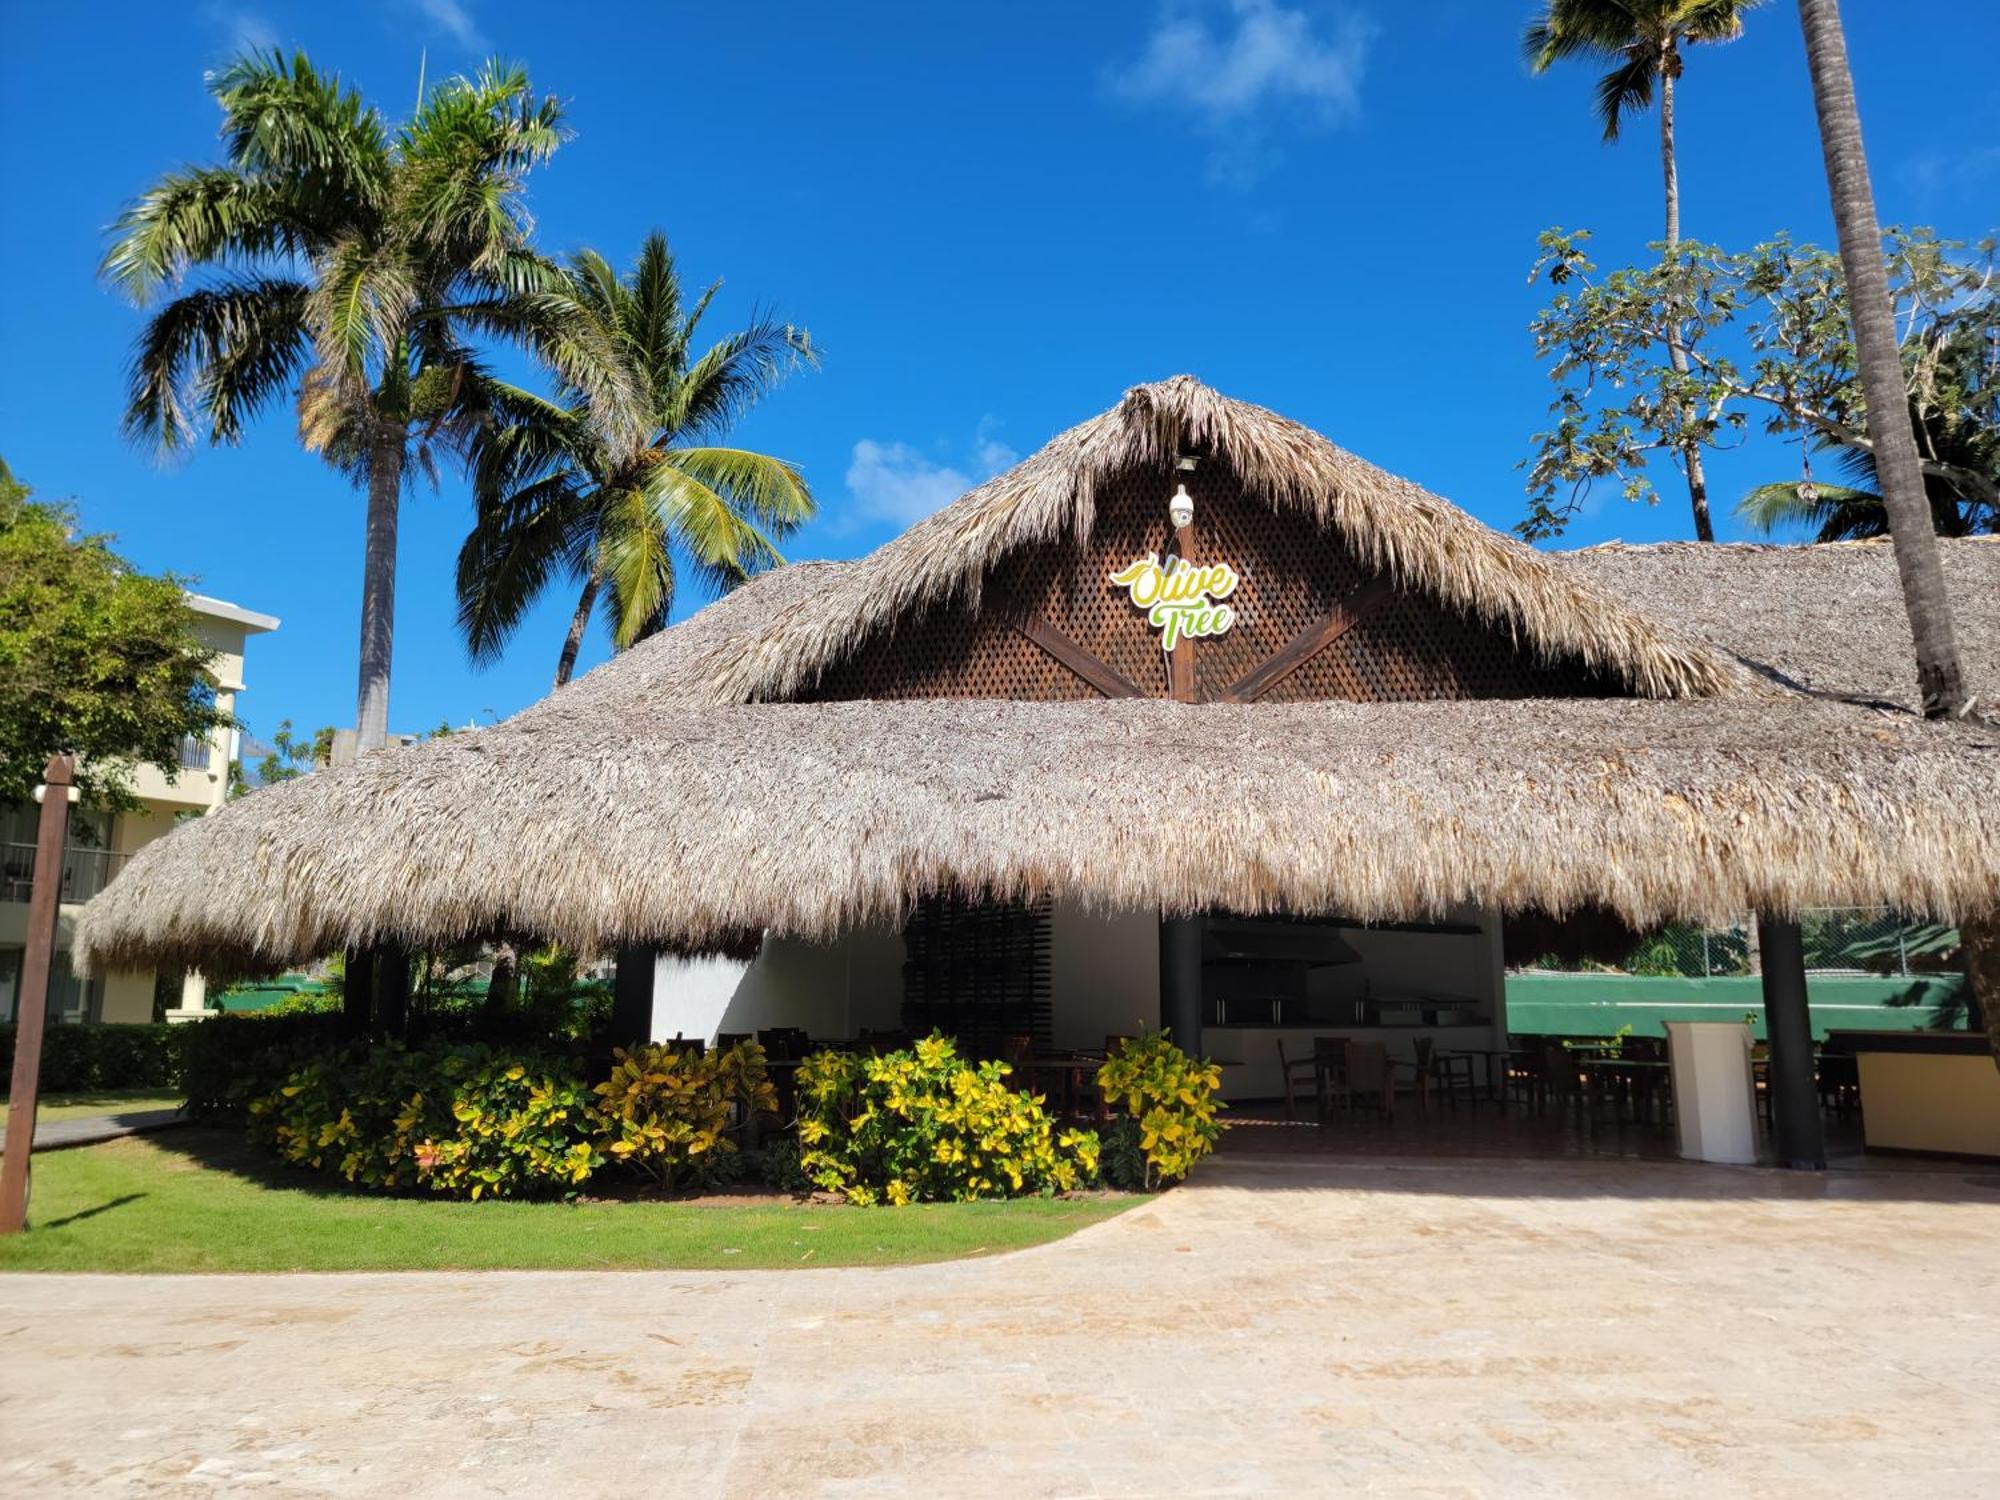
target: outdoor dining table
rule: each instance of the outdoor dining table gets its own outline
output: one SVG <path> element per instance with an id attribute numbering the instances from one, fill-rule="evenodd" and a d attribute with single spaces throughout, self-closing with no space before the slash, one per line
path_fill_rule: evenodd
<path id="1" fill-rule="evenodd" d="M 1657 1100 L 1663 1104 L 1669 1096 L 1670 1063 L 1665 1060 L 1600 1055 L 1583 1057 L 1578 1064 L 1596 1086 L 1600 1074 L 1621 1084 L 1621 1093 L 1632 1100 L 1634 1120 L 1639 1119 L 1642 1092 L 1648 1101 Z"/>
<path id="2" fill-rule="evenodd" d="M 1072 1116 L 1080 1113 L 1080 1103 L 1089 1092 L 1096 1073 L 1106 1060 L 1106 1053 L 1081 1050 L 1033 1055 L 1015 1065 L 1025 1083 L 1056 1097 L 1062 1114 Z M 1100 1099 L 1094 1111 L 1101 1116 L 1105 1113 Z"/>
<path id="3" fill-rule="evenodd" d="M 1458 1056 L 1481 1059 L 1486 1090 L 1489 1098 L 1504 1104 L 1507 1062 L 1511 1059 L 1528 1055 L 1524 1050 L 1516 1048 L 1461 1048 L 1439 1049 L 1439 1056 Z"/>

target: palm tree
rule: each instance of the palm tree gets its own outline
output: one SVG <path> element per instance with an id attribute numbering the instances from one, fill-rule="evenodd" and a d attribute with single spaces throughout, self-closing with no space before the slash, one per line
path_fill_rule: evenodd
<path id="1" fill-rule="evenodd" d="M 1694 44 L 1732 41 L 1742 34 L 1742 15 L 1763 0 L 1546 0 L 1542 14 L 1525 29 L 1522 46 L 1530 69 L 1539 74 L 1560 61 L 1576 58 L 1606 59 L 1615 65 L 1597 81 L 1597 105 L 1607 143 L 1619 139 L 1626 116 L 1651 106 L 1656 85 L 1659 93 L 1660 144 L 1665 204 L 1665 246 L 1670 258 L 1680 243 L 1680 209 L 1675 128 L 1675 88 L 1682 71 L 1682 48 Z M 1698 540 L 1714 541 L 1700 439 L 1690 438 L 1681 450 Z M 1668 334 L 1669 361 L 1677 375 L 1687 374 L 1686 350 L 1677 334 Z"/>
<path id="2" fill-rule="evenodd" d="M 1973 710 L 1957 648 L 1951 607 L 1907 399 L 1877 215 L 1837 0 L 1798 0 L 1866 405 L 1867 424 L 1915 648 L 1921 704 L 1926 718 L 1958 718 Z M 1996 1066 L 2000 1068 L 2000 913 L 1968 912 L 1961 926 L 1970 994 L 1985 1027 Z"/>
<path id="3" fill-rule="evenodd" d="M 1873 452 L 1864 446 L 1827 440 L 1817 446 L 1834 449 L 1840 467 L 1852 485 L 1828 485 L 1806 478 L 1762 485 L 1750 491 L 1737 505 L 1737 515 L 1751 528 L 1768 535 L 1795 526 L 1811 527 L 1818 542 L 1888 536 L 1889 522 Z M 1980 488 L 1954 478 L 1960 474 L 1987 476 L 1987 492 L 2000 488 L 2000 427 L 1968 419 L 1950 420 L 1911 401 L 1911 416 L 1921 447 L 1933 465 L 1923 476 L 1932 529 L 1940 536 L 1961 537 L 2000 530 L 2000 511 Z"/>
<path id="4" fill-rule="evenodd" d="M 781 559 L 774 543 L 816 513 L 802 474 L 791 463 L 747 450 L 709 445 L 798 364 L 817 362 L 809 333 L 761 316 L 695 355 L 695 335 L 719 282 L 685 306 L 676 263 L 664 235 L 653 233 L 624 277 L 595 251 L 580 252 L 565 265 L 560 295 L 569 317 L 592 332 L 593 346 L 611 350 L 612 365 L 585 383 L 559 371 L 557 395 L 481 443 L 475 470 L 477 520 L 460 553 L 457 578 L 460 622 L 469 654 L 479 663 L 497 658 L 525 614 L 558 575 L 569 577 L 580 591 L 553 678 L 559 688 L 571 678 L 585 629 L 602 601 L 614 649 L 623 649 L 664 625 L 675 598 L 681 566 L 714 589 L 726 589 Z"/>
<path id="5" fill-rule="evenodd" d="M 522 178 L 564 139 L 558 102 L 534 97 L 525 72 L 499 63 L 431 88 L 407 123 L 394 130 L 335 74 L 316 71 L 305 54 L 242 57 L 208 81 L 223 114 L 224 164 L 169 171 L 119 217 L 101 272 L 144 307 L 168 290 L 178 293 L 150 318 L 133 354 L 126 431 L 164 453 L 241 440 L 246 424 L 281 396 L 295 396 L 303 442 L 368 492 L 357 702 L 358 739 L 364 751 L 385 743 L 393 634 L 396 536 L 401 489 L 412 470 L 435 479 L 438 453 L 465 452 L 481 430 L 512 419 L 525 394 L 495 378 L 469 342 L 478 335 L 507 337 L 584 381 L 608 367 L 562 323 L 560 300 L 544 294 L 556 270 L 530 250 Z"/>
<path id="6" fill-rule="evenodd" d="M 1837 0 L 1799 0 L 1799 4 L 1867 414 L 1867 427 L 1916 649 L 1921 702 L 1926 717 L 1958 716 L 1971 708 L 1955 638 L 1951 609 L 1914 431 L 1889 292 L 1880 233 Z"/>

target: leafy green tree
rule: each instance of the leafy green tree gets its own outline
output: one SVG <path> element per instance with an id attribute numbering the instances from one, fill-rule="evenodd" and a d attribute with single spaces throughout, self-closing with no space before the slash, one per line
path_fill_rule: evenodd
<path id="1" fill-rule="evenodd" d="M 296 734 L 291 719 L 284 719 L 273 733 L 271 748 L 258 762 L 258 785 L 270 785 L 300 777 L 330 764 L 336 730 L 331 726 L 323 726 L 304 739 Z"/>
<path id="2" fill-rule="evenodd" d="M 1989 488 L 1981 489 L 1935 472 L 1925 474 L 1924 483 L 1934 530 L 1940 535 L 1958 537 L 2000 531 L 2000 510 L 1990 493 L 2000 489 L 2000 339 L 1978 340 L 1961 336 L 1951 339 L 1929 392 L 1908 402 L 1919 454 L 1942 470 L 1984 476 Z M 1890 532 L 1874 456 L 1870 449 L 1826 437 L 1810 440 L 1808 448 L 1830 453 L 1851 484 L 1826 484 L 1812 477 L 1809 453 L 1801 478 L 1757 486 L 1740 501 L 1736 513 L 1753 528 L 1766 534 L 1794 527 L 1809 527 L 1818 541 L 1881 537 Z"/>
<path id="3" fill-rule="evenodd" d="M 649 235 L 632 269 L 622 277 L 600 254 L 586 250 L 569 260 L 558 296 L 566 318 L 589 330 L 591 347 L 609 350 L 612 363 L 583 382 L 560 372 L 557 399 L 534 408 L 482 446 L 475 468 L 478 514 L 457 562 L 458 614 L 469 654 L 480 663 L 497 658 L 527 612 L 559 575 L 571 578 L 579 593 L 554 678 L 557 688 L 569 681 L 590 616 L 602 606 L 614 647 L 621 650 L 661 627 L 673 605 L 682 566 L 711 588 L 728 589 L 758 570 L 781 561 L 775 542 L 814 515 L 814 501 L 799 469 L 782 459 L 713 443 L 790 371 L 817 358 L 808 332 L 762 316 L 696 354 L 696 334 L 719 281 L 686 306 L 675 260 L 663 234 Z"/>
<path id="4" fill-rule="evenodd" d="M 1655 499 L 1646 464 L 1650 454 L 1739 445 L 1756 419 L 1774 436 L 1865 453 L 1873 451 L 1840 258 L 1781 237 L 1742 254 L 1688 240 L 1656 265 L 1598 273 L 1586 254 L 1588 232 L 1545 231 L 1535 272 L 1554 288 L 1554 298 L 1530 325 L 1558 392 L 1529 462 L 1529 514 L 1517 529 L 1533 540 L 1561 535 L 1597 481 L 1617 479 L 1630 500 Z M 2000 250 L 1991 238 L 1972 247 L 1917 229 L 1889 236 L 1884 268 L 1902 332 L 1902 398 L 1933 416 L 1940 434 L 1980 427 L 1991 396 L 1988 375 L 1966 387 L 1962 351 L 1988 347 L 2000 334 Z M 1920 460 L 1923 471 L 1971 512 L 1989 509 L 1996 501 L 1994 475 L 1977 457 L 1968 465 L 1963 444 L 1941 443 Z M 1684 353 L 1684 369 L 1659 354 L 1670 335 Z"/>
<path id="5" fill-rule="evenodd" d="M 1626 116 L 1651 106 L 1657 88 L 1665 217 L 1664 245 L 1670 260 L 1680 241 L 1680 205 L 1675 128 L 1675 90 L 1683 69 L 1683 49 L 1691 45 L 1731 41 L 1742 35 L 1743 15 L 1762 0 L 1547 0 L 1541 15 L 1524 32 L 1523 50 L 1531 68 L 1539 74 L 1561 60 L 1589 59 L 1613 64 L 1597 84 L 1597 106 L 1607 142 L 1618 140 Z M 1687 482 L 1697 537 L 1702 541 L 1714 540 L 1701 443 L 1691 434 L 1677 451 Z M 1686 372 L 1686 353 L 1670 327 L 1666 341 L 1670 363 L 1677 372 Z"/>
<path id="6" fill-rule="evenodd" d="M 134 806 L 129 777 L 138 764 L 152 765 L 170 777 L 178 775 L 183 739 L 206 739 L 228 723 L 205 673 L 212 654 L 199 643 L 196 617 L 178 580 L 141 573 L 111 550 L 111 537 L 79 533 L 72 509 L 41 502 L 0 462 L 0 801 L 25 801 L 40 781 L 49 756 L 66 751 L 78 755 L 78 785 L 85 800 L 109 808 Z"/>
<path id="7" fill-rule="evenodd" d="M 296 398 L 302 442 L 368 492 L 356 724 L 364 752 L 385 743 L 393 636 L 396 536 L 401 492 L 413 472 L 435 480 L 439 453 L 462 453 L 487 425 L 512 420 L 525 395 L 494 375 L 473 341 L 497 337 L 524 346 L 597 397 L 603 372 L 618 370 L 601 351 L 579 347 L 555 297 L 556 269 L 530 249 L 523 180 L 565 139 L 558 102 L 535 97 L 522 70 L 497 63 L 430 88 L 407 123 L 392 129 L 359 93 L 298 55 L 243 56 L 208 81 L 222 112 L 223 164 L 169 171 L 119 217 L 102 272 L 142 306 L 175 293 L 148 321 L 133 356 L 127 432 L 166 454 L 206 441 L 236 444 L 251 420 L 283 396 Z"/>

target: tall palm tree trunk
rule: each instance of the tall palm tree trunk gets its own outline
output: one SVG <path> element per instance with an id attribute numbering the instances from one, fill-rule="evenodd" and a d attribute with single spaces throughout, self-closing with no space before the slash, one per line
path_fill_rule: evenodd
<path id="1" fill-rule="evenodd" d="M 1915 646 L 1923 711 L 1928 718 L 1955 715 L 1969 707 L 1943 570 L 1910 417 L 1876 212 L 1837 0 L 1799 0 L 1820 130 L 1867 410 L 1867 424 Z"/>
<path id="2" fill-rule="evenodd" d="M 554 682 L 556 688 L 562 687 L 571 679 L 600 583 L 599 576 L 594 570 L 586 580 L 560 655 Z"/>
<path id="3" fill-rule="evenodd" d="M 356 718 L 358 750 L 363 753 L 386 745 L 393 637 L 400 481 L 405 459 L 406 431 L 400 423 L 380 419 L 370 458 Z"/>
<path id="4" fill-rule="evenodd" d="M 1877 217 L 1837 0 L 1798 0 L 1866 403 L 1867 425 L 1916 652 L 1920 696 L 1926 718 L 1958 717 L 1972 708 L 1956 643 L 1950 602 L 1908 406 Z M 2000 913 L 1973 913 L 1960 924 L 1973 1003 L 1985 1020 L 1996 1066 L 2000 1068 Z"/>
<path id="5" fill-rule="evenodd" d="M 1665 211 L 1665 242 L 1670 255 L 1680 243 L 1680 210 L 1675 133 L 1675 70 L 1677 63 L 1671 41 L 1663 45 L 1659 68 L 1660 86 L 1659 110 Z M 1714 538 L 1701 445 L 1698 439 L 1686 442 L 1681 449 L 1697 540 L 1711 543 Z M 1688 357 L 1676 323 L 1670 323 L 1667 341 L 1670 363 L 1677 375 L 1687 374 Z"/>

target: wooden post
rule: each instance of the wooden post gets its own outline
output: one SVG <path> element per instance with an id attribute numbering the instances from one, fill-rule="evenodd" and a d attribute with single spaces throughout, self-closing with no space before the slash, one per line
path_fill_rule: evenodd
<path id="1" fill-rule="evenodd" d="M 610 1040 L 614 1046 L 630 1047 L 651 1041 L 655 975 L 659 951 L 651 947 L 619 948 L 616 953 Z"/>
<path id="2" fill-rule="evenodd" d="M 1202 950 L 1204 922 L 1200 916 L 1170 916 L 1162 912 L 1159 929 L 1159 978 L 1161 1003 L 1160 1022 L 1163 1029 L 1171 1032 L 1173 1042 L 1191 1057 L 1201 1056 L 1204 1007 L 1202 984 Z"/>
<path id="3" fill-rule="evenodd" d="M 37 1115 L 39 1072 L 48 1005 L 49 979 L 53 963 L 75 761 L 68 755 L 55 755 L 47 762 L 42 789 L 35 863 L 16 1006 L 16 1034 L 4 1158 L 0 1166 L 0 1234 L 15 1234 L 25 1229 L 30 1165 Z"/>
<path id="4" fill-rule="evenodd" d="M 1797 921 L 1760 916 L 1758 920 L 1767 1039 L 1769 1047 L 1769 1085 L 1774 1145 L 1780 1165 L 1796 1169 L 1825 1170 L 1826 1164 L 1823 1127 L 1814 1072 L 1814 1060 L 1801 930 Z"/>
<path id="5" fill-rule="evenodd" d="M 376 949 L 372 947 L 356 947 L 346 950 L 342 1009 L 345 1031 L 351 1039 L 367 1035 L 373 1023 L 375 982 Z"/>
<path id="6" fill-rule="evenodd" d="M 411 990 L 411 964 L 409 952 L 402 944 L 393 941 L 382 944 L 377 955 L 375 1009 L 380 1031 L 383 1035 L 401 1037 L 407 1033 Z"/>
<path id="7" fill-rule="evenodd" d="M 1182 634 L 1177 640 L 1170 653 L 1170 694 L 1178 702 L 1191 703 L 1196 702 L 1195 644 L 1192 638 Z M 1192 565 L 1195 542 L 1192 524 L 1176 528 L 1175 548 L 1182 560 Z"/>

